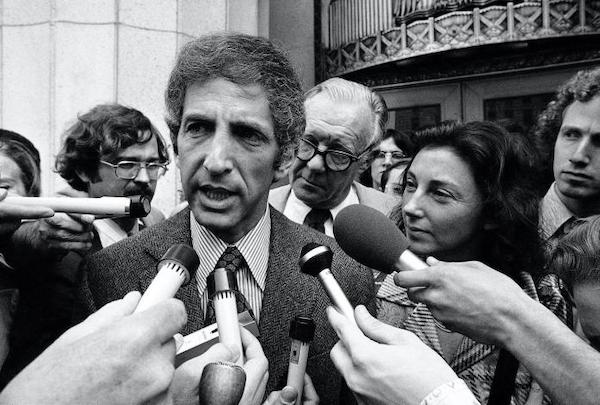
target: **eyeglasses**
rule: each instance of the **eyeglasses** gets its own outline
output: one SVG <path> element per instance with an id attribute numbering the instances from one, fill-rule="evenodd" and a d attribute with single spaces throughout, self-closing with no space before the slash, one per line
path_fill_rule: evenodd
<path id="1" fill-rule="evenodd" d="M 318 145 L 316 145 L 312 142 L 306 139 L 302 138 L 297 153 L 297 158 L 303 161 L 309 161 L 316 155 L 320 155 L 324 157 L 325 166 L 332 171 L 344 171 L 355 161 L 359 160 L 370 148 L 370 147 L 358 156 L 356 156 L 348 152 L 337 150 L 328 150 L 322 151 L 318 149 Z"/>
<path id="2" fill-rule="evenodd" d="M 121 161 L 115 164 L 100 159 L 101 163 L 114 168 L 116 176 L 122 179 L 129 180 L 135 179 L 140 172 L 141 168 L 145 168 L 149 178 L 152 180 L 156 180 L 167 171 L 167 163 L 146 162 L 130 161 Z"/>
<path id="3" fill-rule="evenodd" d="M 402 151 L 384 151 L 380 150 L 375 152 L 375 159 L 384 159 L 389 156 L 391 160 L 399 160 L 408 159 L 408 155 L 407 157 Z"/>

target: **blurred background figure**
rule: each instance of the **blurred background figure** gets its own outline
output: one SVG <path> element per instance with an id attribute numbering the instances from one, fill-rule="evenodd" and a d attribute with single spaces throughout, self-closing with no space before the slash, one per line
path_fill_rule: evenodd
<path id="1" fill-rule="evenodd" d="M 2 200 L 8 194 L 33 197 L 40 195 L 40 159 L 39 152 L 31 142 L 21 135 L 11 131 L 0 129 L 0 188 L 2 192 Z M 6 261 L 4 254 L 9 247 L 9 239 L 12 234 L 21 224 L 21 218 L 34 218 L 51 215 L 53 211 L 46 209 L 31 209 L 31 214 L 27 215 L 26 211 L 19 212 L 15 210 L 7 212 L 3 203 L 0 213 L 0 368 L 9 352 L 9 334 L 18 301 L 18 271 Z"/>
<path id="2" fill-rule="evenodd" d="M 409 133 L 393 129 L 387 129 L 384 133 L 382 142 L 373 152 L 374 157 L 369 170 L 365 170 L 361 175 L 361 184 L 372 187 L 380 191 L 386 192 L 385 185 L 382 185 L 382 175 L 393 167 L 397 168 L 401 170 L 407 166 L 414 153 L 414 144 Z"/>
<path id="3" fill-rule="evenodd" d="M 404 183 L 404 173 L 407 166 L 410 160 L 406 159 L 398 162 L 385 169 L 381 176 L 381 182 L 380 184 L 383 192 L 394 196 L 401 197 Z"/>
<path id="4" fill-rule="evenodd" d="M 555 277 L 541 277 L 543 258 L 537 227 L 538 199 L 531 184 L 536 180 L 525 170 L 528 166 L 527 157 L 504 129 L 490 122 L 472 122 L 464 124 L 448 123 L 421 131 L 415 136 L 416 154 L 408 167 L 402 195 L 402 202 L 391 215 L 406 234 L 413 252 L 423 257 L 432 256 L 444 261 L 480 261 L 501 271 L 520 283 L 530 296 L 544 303 L 552 303 L 551 308 L 556 314 L 564 318 L 566 311 Z M 388 276 L 378 292 L 379 318 L 387 323 L 412 331 L 446 360 L 481 402 L 487 401 L 494 376 L 499 349 L 489 345 L 484 345 L 458 333 L 452 332 L 434 320 L 427 306 L 413 302 L 404 290 L 392 285 L 392 277 Z M 514 402 L 521 404 L 527 400 L 532 382 L 531 375 L 521 366 L 516 376 L 503 375 L 501 379 L 514 382 Z"/>

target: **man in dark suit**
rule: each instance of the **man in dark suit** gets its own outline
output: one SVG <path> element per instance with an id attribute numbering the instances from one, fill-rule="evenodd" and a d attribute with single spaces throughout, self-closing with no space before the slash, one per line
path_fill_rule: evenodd
<path id="1" fill-rule="evenodd" d="M 300 314 L 312 317 L 318 327 L 311 347 L 307 372 L 312 379 L 323 404 L 344 402 L 341 378 L 329 358 L 329 351 L 338 339 L 326 318 L 325 309 L 330 302 L 316 278 L 301 273 L 297 264 L 303 245 L 312 242 L 330 246 L 334 253 L 332 270 L 353 305 L 364 303 L 373 308 L 374 289 L 370 270 L 349 259 L 329 237 L 288 220 L 267 204 L 270 185 L 284 176 L 304 127 L 303 93 L 295 72 L 282 52 L 265 39 L 238 34 L 214 34 L 191 41 L 182 48 L 172 72 L 166 93 L 169 126 L 183 186 L 189 207 L 168 220 L 89 257 L 83 293 L 88 310 L 92 311 L 132 290 L 145 290 L 155 276 L 157 262 L 170 246 L 177 243 L 191 244 L 200 256 L 200 265 L 193 280 L 176 295 L 186 306 L 188 321 L 181 333 L 188 334 L 204 326 L 207 304 L 206 277 L 227 255 L 237 257 L 239 266 L 235 272 L 238 284 L 257 317 L 263 349 L 269 362 L 268 392 L 285 386 L 289 354 L 289 325 L 292 318 Z"/>

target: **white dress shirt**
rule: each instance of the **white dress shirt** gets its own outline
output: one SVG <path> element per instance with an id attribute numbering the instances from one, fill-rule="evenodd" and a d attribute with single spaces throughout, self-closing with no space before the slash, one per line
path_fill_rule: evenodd
<path id="1" fill-rule="evenodd" d="M 248 265 L 249 269 L 243 269 L 236 272 L 236 278 L 240 292 L 244 295 L 253 311 L 258 323 L 260 315 L 268 265 L 271 227 L 271 221 L 268 205 L 265 212 L 255 227 L 251 230 L 241 239 L 234 244 L 242 254 Z M 192 212 L 190 212 L 190 227 L 193 247 L 200 259 L 200 263 L 196 273 L 196 282 L 203 312 L 206 313 L 209 298 L 206 289 L 206 278 L 214 269 L 220 257 L 229 245 L 220 239 L 209 230 L 197 222 Z"/>
<path id="2" fill-rule="evenodd" d="M 290 194 L 285 206 L 283 213 L 285 216 L 296 223 L 303 224 L 306 216 L 312 208 L 307 205 L 295 195 L 293 189 L 290 189 Z M 335 207 L 330 209 L 331 218 L 326 221 L 324 225 L 325 227 L 325 233 L 327 236 L 334 237 L 333 230 L 333 220 L 342 209 L 350 205 L 357 204 L 359 203 L 358 196 L 353 186 L 352 186 L 346 198 L 339 204 Z"/>

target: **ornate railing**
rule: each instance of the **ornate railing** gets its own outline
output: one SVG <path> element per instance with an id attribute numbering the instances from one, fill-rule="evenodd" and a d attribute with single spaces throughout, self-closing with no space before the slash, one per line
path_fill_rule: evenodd
<path id="1" fill-rule="evenodd" d="M 384 28 L 361 35 L 361 31 L 346 31 L 346 37 L 340 35 L 337 47 L 331 41 L 326 53 L 326 73 L 329 77 L 336 76 L 379 64 L 453 49 L 505 42 L 518 41 L 573 35 L 600 34 L 600 0 L 534 0 L 515 3 L 496 4 L 483 8 L 475 7 L 469 10 L 454 11 L 441 15 L 411 22 L 388 28 Z M 342 38 L 352 38 L 343 43 Z M 335 31 L 330 25 L 330 32 Z"/>
<path id="2" fill-rule="evenodd" d="M 392 13 L 392 0 L 337 0 L 329 4 L 329 38 L 326 39 L 325 44 L 330 48 L 334 48 L 367 35 L 392 28 L 394 24 L 394 17 Z"/>

